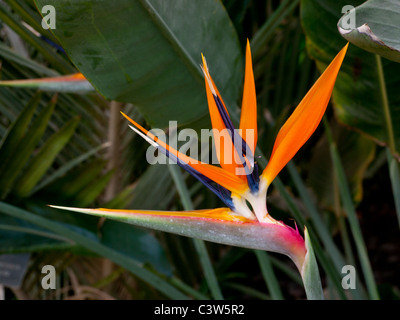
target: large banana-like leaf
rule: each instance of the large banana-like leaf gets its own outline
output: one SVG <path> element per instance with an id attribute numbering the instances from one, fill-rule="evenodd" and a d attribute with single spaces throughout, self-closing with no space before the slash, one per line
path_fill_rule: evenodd
<path id="1" fill-rule="evenodd" d="M 377 63 L 375 56 L 354 45 L 350 45 L 340 73 L 337 79 L 333 95 L 335 113 L 340 121 L 365 133 L 376 141 L 387 144 L 388 142 L 381 95 L 379 89 L 379 83 Z M 301 15 L 303 27 L 307 37 L 307 45 L 309 53 L 317 62 L 319 68 L 323 70 L 327 62 L 331 60 L 337 50 L 342 47 L 346 40 L 342 38 L 337 28 L 337 24 L 342 15 L 343 8 L 348 5 L 357 6 L 364 1 L 328 0 L 301 0 Z M 396 125 L 400 120 L 400 97 L 398 90 L 400 83 L 400 64 L 384 59 L 382 61 L 386 82 L 386 86 L 396 145 L 396 151 L 400 150 L 400 126 Z M 391 26 L 398 29 L 398 23 Z M 390 23 L 386 19 L 385 24 Z"/>
<path id="2" fill-rule="evenodd" d="M 400 19 L 400 1 L 396 0 L 370 0 L 351 10 L 340 19 L 338 23 L 338 27 L 339 31 L 343 37 L 352 43 L 367 51 L 381 55 L 388 59 L 396 62 L 400 62 L 400 42 L 398 26 Z M 351 24 L 352 20 L 354 20 L 354 25 Z"/>
<path id="3" fill-rule="evenodd" d="M 206 56 L 215 78 L 216 83 L 230 106 L 236 104 L 242 79 L 242 55 L 235 30 L 221 2 L 212 0 L 196 1 L 173 1 L 173 8 L 170 1 L 154 0 L 122 0 L 113 2 L 88 0 L 35 0 L 39 9 L 46 5 L 53 5 L 57 13 L 57 27 L 53 31 L 74 64 L 94 86 L 106 97 L 113 100 L 135 103 L 151 126 L 166 128 L 169 120 L 176 120 L 180 126 L 207 117 L 207 108 L 203 77 L 199 66 L 201 62 L 201 52 Z"/>

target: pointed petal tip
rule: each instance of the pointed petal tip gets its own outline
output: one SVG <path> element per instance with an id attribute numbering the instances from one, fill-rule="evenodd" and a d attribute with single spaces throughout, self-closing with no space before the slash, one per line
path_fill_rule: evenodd
<path id="1" fill-rule="evenodd" d="M 287 163 L 294 157 L 297 152 L 308 140 L 318 126 L 325 112 L 331 97 L 334 86 L 348 47 L 348 42 L 334 58 L 307 93 L 280 130 L 276 138 L 271 156 L 268 164 L 262 173 L 270 184 Z"/>

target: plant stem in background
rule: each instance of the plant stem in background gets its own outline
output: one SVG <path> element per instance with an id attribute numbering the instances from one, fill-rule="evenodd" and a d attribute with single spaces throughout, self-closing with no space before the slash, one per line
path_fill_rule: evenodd
<path id="1" fill-rule="evenodd" d="M 377 66 L 378 77 L 380 86 L 380 90 L 385 123 L 387 131 L 388 140 L 387 161 L 388 163 L 391 182 L 395 205 L 396 210 L 399 223 L 400 225 L 400 180 L 399 165 L 396 159 L 396 147 L 393 128 L 392 121 L 387 94 L 385 81 L 381 58 L 379 55 L 375 55 Z"/>
<path id="2" fill-rule="evenodd" d="M 347 214 L 351 230 L 355 243 L 369 294 L 371 299 L 378 300 L 379 296 L 369 259 L 366 247 L 363 238 L 356 212 L 343 167 L 338 153 L 337 148 L 332 136 L 329 125 L 325 116 L 323 120 L 326 134 L 330 145 L 330 149 L 333 165 L 337 179 L 343 207 Z"/>
<path id="3" fill-rule="evenodd" d="M 394 199 L 395 206 L 397 214 L 399 224 L 400 226 L 400 175 L 399 164 L 396 158 L 394 158 L 391 152 L 387 147 L 386 152 L 387 150 L 387 159 L 389 167 L 389 171 Z"/>
<path id="4" fill-rule="evenodd" d="M 396 150 L 394 134 L 391 116 L 388 99 L 385 82 L 384 73 L 382 65 L 381 58 L 379 55 L 375 55 L 377 66 L 377 70 L 381 96 L 382 102 L 382 106 L 387 133 L 388 145 L 393 155 L 396 155 Z"/>
<path id="5" fill-rule="evenodd" d="M 221 290 L 219 286 L 218 281 L 206 248 L 204 241 L 197 239 L 193 239 L 194 244 L 197 252 L 210 290 L 214 299 L 222 300 L 223 296 Z M 184 210 L 194 210 L 194 207 L 190 197 L 189 191 L 186 186 L 184 179 L 180 170 L 176 165 L 168 165 L 170 172 L 176 187 L 182 203 Z"/>
<path id="6" fill-rule="evenodd" d="M 272 264 L 268 253 L 264 251 L 258 250 L 254 250 L 255 253 L 261 269 L 264 280 L 267 286 L 272 299 L 277 300 L 284 300 L 284 298 L 272 267 Z"/>
<path id="7" fill-rule="evenodd" d="M 274 31 L 281 23 L 299 4 L 300 0 L 286 0 L 281 3 L 277 10 L 276 9 L 273 13 L 261 27 L 254 35 L 251 41 L 252 51 L 255 59 L 261 52 L 262 47 L 268 42 L 269 38 L 274 35 Z"/>
<path id="8" fill-rule="evenodd" d="M 109 171 L 113 170 L 114 171 L 110 180 L 105 190 L 104 200 L 107 202 L 112 200 L 117 194 L 120 188 L 119 166 L 120 150 L 120 117 L 121 103 L 115 101 L 111 101 L 109 105 L 110 107 L 109 111 L 110 113 L 108 124 L 108 140 L 109 144 L 107 170 Z M 113 273 L 113 264 L 111 260 L 107 259 L 102 259 L 102 275 L 105 277 Z M 101 218 L 99 222 L 99 226 L 102 226 L 105 221 L 105 218 Z"/>
<path id="9" fill-rule="evenodd" d="M 105 193 L 105 200 L 108 201 L 115 197 L 119 190 L 120 179 L 118 169 L 119 165 L 120 151 L 120 117 L 121 103 L 114 101 L 110 102 L 110 114 L 108 126 L 108 140 L 110 144 L 109 149 L 107 170 L 115 170 L 113 175 L 108 184 Z"/>

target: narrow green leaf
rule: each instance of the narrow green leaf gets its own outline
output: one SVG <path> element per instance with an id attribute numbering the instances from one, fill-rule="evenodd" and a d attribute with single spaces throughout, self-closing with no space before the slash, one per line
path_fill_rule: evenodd
<path id="1" fill-rule="evenodd" d="M 0 56 L 2 57 L 9 62 L 10 61 L 14 62 L 23 67 L 44 75 L 49 76 L 55 76 L 59 75 L 57 72 L 42 65 L 35 61 L 21 56 L 13 50 L 11 49 L 3 43 L 0 43 Z"/>
<path id="2" fill-rule="evenodd" d="M 92 149 L 85 153 L 66 163 L 59 168 L 53 173 L 49 176 L 47 177 L 37 185 L 34 188 L 31 193 L 33 194 L 34 193 L 45 187 L 51 183 L 79 165 L 86 160 L 100 151 L 108 147 L 108 143 L 104 143 Z"/>
<path id="3" fill-rule="evenodd" d="M 352 233 L 355 243 L 368 290 L 369 294 L 372 299 L 379 299 L 379 296 L 373 273 L 371 267 L 367 251 L 353 202 L 341 160 L 338 154 L 336 144 L 335 145 L 328 123 L 324 117 L 324 125 L 330 145 L 331 154 L 335 173 L 337 177 L 339 189 L 344 209 L 346 211 Z"/>
<path id="4" fill-rule="evenodd" d="M 99 176 L 100 176 L 102 171 L 105 167 L 106 161 L 102 159 L 94 159 L 70 172 L 69 174 L 54 182 L 55 184 L 54 188 L 66 198 L 74 198 L 78 196 L 80 192 Z M 53 185 L 49 188 L 52 189 Z"/>
<path id="5" fill-rule="evenodd" d="M 179 289 L 191 296 L 197 299 L 202 300 L 209 300 L 211 299 L 207 296 L 201 293 L 183 282 L 179 279 L 175 277 L 172 277 L 169 281 Z"/>
<path id="6" fill-rule="evenodd" d="M 337 140 L 338 151 L 341 157 L 345 171 L 351 190 L 352 197 L 355 203 L 359 203 L 363 197 L 363 181 L 365 172 L 374 158 L 376 146 L 374 142 L 370 139 L 359 133 L 348 129 L 332 121 L 331 128 L 336 142 Z M 333 209 L 334 205 L 334 182 L 335 176 L 331 159 L 329 143 L 324 135 L 313 149 L 308 175 L 308 182 L 319 200 L 319 204 L 325 208 Z"/>
<path id="7" fill-rule="evenodd" d="M 102 244 L 97 240 L 80 233 L 75 229 L 66 227 L 57 222 L 52 221 L 44 218 L 3 202 L 0 202 L 0 212 L 32 223 L 49 230 L 57 234 L 70 239 L 80 245 L 102 256 L 106 257 L 125 268 L 144 281 L 148 283 L 171 299 L 187 299 L 189 298 L 166 281 L 147 270 L 134 260 Z"/>
<path id="8" fill-rule="evenodd" d="M 20 16 L 22 21 L 27 24 L 33 29 L 37 32 L 42 34 L 53 41 L 56 41 L 50 31 L 43 28 L 41 24 L 41 17 L 39 13 L 34 9 L 33 5 L 33 9 L 29 2 L 23 1 L 9 1 L 8 4 L 13 10 L 15 12 Z"/>
<path id="9" fill-rule="evenodd" d="M 399 224 L 400 226 L 400 175 L 399 164 L 397 160 L 392 156 L 391 152 L 387 148 L 387 155 L 389 168 L 390 180 L 391 178 L 392 191 Z"/>
<path id="10" fill-rule="evenodd" d="M 75 243 L 66 238 L 52 232 L 20 219 L 14 218 L 0 213 L 0 254 L 3 253 L 31 252 L 41 250 L 41 251 L 49 249 L 64 249 L 69 248 L 75 245 Z"/>
<path id="11" fill-rule="evenodd" d="M 70 73 L 74 71 L 74 68 L 64 59 L 54 51 L 52 47 L 46 43 L 41 39 L 32 34 L 9 10 L 4 3 L 0 3 L 0 20 L 7 25 L 12 29 L 22 38 L 34 47 L 49 61 L 52 66 L 61 72 L 66 73 Z"/>
<path id="12" fill-rule="evenodd" d="M 42 111 L 37 117 L 19 143 L 15 145 L 14 151 L 7 160 L 7 170 L 3 171 L 0 177 L 0 192 L 1 198 L 4 198 L 9 191 L 17 177 L 31 156 L 33 152 L 43 135 L 48 125 L 48 123 L 55 107 L 56 99 L 53 99 Z"/>
<path id="13" fill-rule="evenodd" d="M 307 250 L 305 261 L 303 265 L 303 270 L 302 268 L 301 273 L 303 280 L 304 286 L 308 300 L 323 300 L 324 298 L 321 281 L 320 277 L 317 263 L 310 238 L 306 228 L 304 233 L 305 237 L 305 241 Z"/>
<path id="14" fill-rule="evenodd" d="M 102 223 L 100 231 L 101 235 L 101 242 L 105 245 L 127 255 L 129 257 L 146 264 L 150 264 L 159 272 L 170 278 L 173 274 L 173 268 L 167 258 L 162 244 L 155 234 L 147 230 L 130 225 L 107 219 Z"/>
<path id="15" fill-rule="evenodd" d="M 272 299 L 277 300 L 283 300 L 284 298 L 274 272 L 273 269 L 268 253 L 267 253 L 263 251 L 256 250 L 254 251 L 257 257 L 259 265 L 260 265 L 264 280 L 267 286 Z"/>
<path id="16" fill-rule="evenodd" d="M 103 192 L 111 178 L 114 172 L 110 171 L 105 174 L 91 182 L 82 190 L 79 193 L 75 199 L 76 199 L 76 204 L 84 207 L 89 205 L 94 202 L 95 199 Z"/>
<path id="17" fill-rule="evenodd" d="M 268 41 L 273 34 L 275 30 L 282 22 L 299 4 L 300 0 L 286 0 L 281 2 L 279 6 L 266 21 L 261 27 L 254 35 L 251 41 L 252 51 L 255 58 L 259 55 L 262 48 Z"/>
<path id="18" fill-rule="evenodd" d="M 19 178 L 16 188 L 14 190 L 19 197 L 25 197 L 29 195 L 32 190 L 51 165 L 58 154 L 70 139 L 74 133 L 80 119 L 79 117 L 75 117 L 68 122 L 64 127 L 50 137 L 30 163 L 26 169 L 24 175 Z"/>
<path id="19" fill-rule="evenodd" d="M 193 239 L 195 247 L 201 263 L 208 284 L 211 292 L 214 298 L 217 299 L 222 300 L 223 296 L 213 267 L 206 247 L 204 241 L 197 239 Z M 192 202 L 182 174 L 179 167 L 176 165 L 168 165 L 169 170 L 174 181 L 182 202 L 184 210 L 195 210 Z"/>
<path id="20" fill-rule="evenodd" d="M 15 146 L 19 143 L 23 136 L 37 108 L 41 98 L 42 94 L 39 92 L 34 95 L 15 121 L 10 127 L 0 143 L 0 158 L 2 161 L 0 164 L 0 173 L 3 172 L 5 165 L 4 159 L 8 159 L 15 149 Z"/>

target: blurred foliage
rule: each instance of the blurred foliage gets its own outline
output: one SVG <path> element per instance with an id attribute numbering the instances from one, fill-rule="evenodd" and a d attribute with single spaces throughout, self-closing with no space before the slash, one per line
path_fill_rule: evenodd
<path id="1" fill-rule="evenodd" d="M 244 50 L 247 37 L 251 41 L 259 114 L 259 145 L 263 158 L 267 160 L 279 128 L 313 83 L 320 71 L 345 42 L 335 28 L 343 6 L 341 1 L 240 0 L 178 2 L 174 11 L 164 1 L 143 1 L 147 6 L 140 7 L 138 1 L 99 2 L 96 22 L 83 19 L 71 20 L 73 13 L 90 14 L 86 1 L 74 1 L 74 5 L 57 12 L 57 28 L 53 33 L 41 27 L 41 17 L 38 10 L 45 2 L 28 0 L 12 0 L 0 2 L 1 41 L 0 46 L 1 80 L 30 79 L 71 74 L 80 70 L 100 93 L 48 92 L 25 88 L 0 87 L 0 253 L 27 252 L 32 253 L 27 275 L 21 289 L 6 289 L 11 299 L 148 299 L 183 297 L 208 298 L 210 293 L 192 242 L 188 239 L 76 214 L 69 214 L 48 208 L 47 204 L 74 206 L 143 209 L 182 209 L 182 203 L 169 172 L 163 165 L 151 166 L 145 162 L 146 142 L 132 132 L 118 114 L 120 109 L 147 126 L 167 127 L 168 120 L 179 120 L 179 126 L 198 129 L 209 126 L 206 98 L 199 66 L 203 52 L 234 120 L 240 105 Z M 377 98 L 376 76 L 371 55 L 351 46 L 335 90 L 333 103 L 326 116 L 332 129 L 364 234 L 372 266 L 382 298 L 398 298 L 400 284 L 396 275 L 400 254 L 395 244 L 400 239 L 390 186 L 384 148 L 374 141 L 386 141 Z M 362 277 L 358 279 L 358 290 L 345 292 L 341 287 L 340 263 L 360 265 L 351 231 L 341 202 L 325 131 L 321 126 L 293 160 L 291 167 L 280 174 L 291 203 L 275 185 L 269 190 L 268 209 L 274 217 L 291 224 L 293 202 L 307 224 L 314 229 L 316 252 L 327 298 L 368 298 Z M 304 299 L 305 295 L 294 267 L 285 257 L 271 254 L 262 258 L 251 250 L 206 243 L 225 299 L 268 299 L 280 296 L 263 280 L 262 265 L 269 258 L 284 299 Z M 190 176 L 184 175 L 194 206 L 199 209 L 220 206 L 219 200 Z M 395 121 L 398 113 L 396 90 L 400 81 L 397 70 L 399 66 L 385 61 L 388 90 Z M 58 289 L 52 293 L 41 290 L 38 279 L 41 266 L 47 264 L 56 265 Z M 39 33 L 41 38 L 25 27 L 23 21 Z M 65 7 L 67 1 L 46 1 Z M 319 221 L 311 214 L 310 205 L 317 211 Z M 119 15 L 119 22 L 109 27 L 115 15 Z M 138 22 L 132 26 L 132 13 Z M 65 44 L 67 54 L 58 48 Z M 303 183 L 300 189 L 296 176 Z"/>

